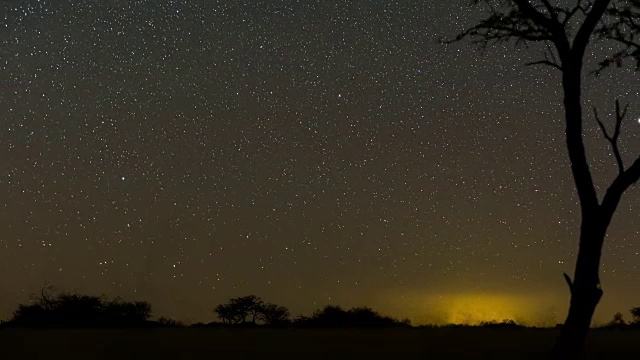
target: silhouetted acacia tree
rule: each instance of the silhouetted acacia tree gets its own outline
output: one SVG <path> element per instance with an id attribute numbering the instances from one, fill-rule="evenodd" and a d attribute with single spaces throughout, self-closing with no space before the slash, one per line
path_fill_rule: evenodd
<path id="1" fill-rule="evenodd" d="M 231 298 L 227 304 L 221 304 L 216 306 L 214 310 L 219 318 L 226 324 L 245 324 L 248 322 L 255 324 L 262 314 L 262 310 L 264 303 L 262 299 L 254 294 L 246 296 Z"/>
<path id="2" fill-rule="evenodd" d="M 214 311 L 217 315 L 220 320 L 225 324 L 234 324 L 239 323 L 240 319 L 235 313 L 230 304 L 218 304 L 214 309 Z"/>
<path id="3" fill-rule="evenodd" d="M 256 322 L 262 315 L 262 313 L 264 302 L 261 298 L 257 296 L 252 294 L 241 298 L 237 298 L 237 306 L 241 308 L 246 309 L 247 315 L 251 318 L 251 323 L 256 324 Z"/>
<path id="4" fill-rule="evenodd" d="M 283 325 L 289 323 L 289 318 L 290 314 L 288 309 L 284 306 L 279 305 L 270 303 L 267 303 L 262 306 L 261 313 L 261 319 L 268 325 L 274 326 Z"/>
<path id="5" fill-rule="evenodd" d="M 599 61 L 599 68 L 595 71 L 601 71 L 612 65 L 621 66 L 625 59 L 635 60 L 637 70 L 640 65 L 640 0 L 578 0 L 570 1 L 548 0 L 473 0 L 473 4 L 486 4 L 490 14 L 474 26 L 461 33 L 453 42 L 469 37 L 484 46 L 511 41 L 517 43 L 541 43 L 546 45 L 542 59 L 530 61 L 527 65 L 547 65 L 561 71 L 565 115 L 566 139 L 572 174 L 579 198 L 581 210 L 581 221 L 579 247 L 573 281 L 565 274 L 571 293 L 571 299 L 568 314 L 553 351 L 553 356 L 561 357 L 576 356 L 584 353 L 584 346 L 594 311 L 602 295 L 599 274 L 601 252 L 607 229 L 623 193 L 640 178 L 640 156 L 628 169 L 624 165 L 618 143 L 621 125 L 627 108 L 621 109 L 616 100 L 616 121 L 613 133 L 608 132 L 595 111 L 596 118 L 613 151 L 618 169 L 618 175 L 608 187 L 601 201 L 599 200 L 585 152 L 583 140 L 582 88 L 583 70 L 586 49 L 592 40 L 603 40 L 611 42 L 607 46 L 616 50 Z"/>

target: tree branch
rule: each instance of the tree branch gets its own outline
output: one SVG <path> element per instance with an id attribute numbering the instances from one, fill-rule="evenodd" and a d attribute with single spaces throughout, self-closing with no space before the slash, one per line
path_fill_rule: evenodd
<path id="1" fill-rule="evenodd" d="M 574 52 L 574 56 L 581 58 L 585 51 L 588 43 L 602 17 L 605 13 L 611 1 L 612 0 L 595 0 L 592 7 L 582 25 L 579 29 L 573 42 L 572 51 Z"/>
<path id="2" fill-rule="evenodd" d="M 575 7 L 571 9 L 567 8 L 568 9 L 558 9 L 558 11 L 564 15 L 564 17 L 561 23 L 562 23 L 563 27 L 566 27 L 569 23 L 576 13 L 581 12 L 581 13 L 586 15 L 587 13 L 587 8 L 582 5 L 582 1 L 578 1 Z"/>
<path id="3" fill-rule="evenodd" d="M 570 45 L 566 34 L 565 23 L 561 23 L 558 19 L 558 13 L 561 8 L 555 7 L 547 0 L 542 0 L 543 4 L 549 13 L 549 18 L 535 8 L 530 2 L 529 0 L 510 0 L 514 2 L 523 15 L 528 18 L 536 24 L 545 29 L 550 35 L 550 40 L 554 42 L 560 53 L 563 54 L 570 50 Z"/>
<path id="4" fill-rule="evenodd" d="M 619 174 L 622 174 L 625 170 L 623 162 L 619 148 L 618 141 L 619 136 L 622 122 L 626 115 L 629 105 L 627 104 L 621 112 L 619 100 L 616 98 L 616 122 L 614 131 L 613 135 L 609 135 L 604 124 L 600 119 L 596 107 L 593 108 L 595 118 L 604 136 L 608 141 L 611 145 L 614 156 L 615 156 L 619 171 Z"/>
<path id="5" fill-rule="evenodd" d="M 563 273 L 565 281 L 567 282 L 569 288 L 571 293 L 573 293 L 573 285 L 572 281 L 570 277 L 567 273 Z"/>
<path id="6" fill-rule="evenodd" d="M 547 17 L 532 6 L 529 0 L 512 0 L 517 6 L 520 11 L 527 17 L 537 24 L 550 30 L 553 26 L 552 22 L 553 22 L 552 18 Z"/>
<path id="7" fill-rule="evenodd" d="M 476 25 L 467 29 L 452 39 L 441 39 L 440 43 L 449 44 L 468 38 L 473 38 L 473 42 L 481 45 L 483 49 L 492 44 L 515 40 L 516 45 L 529 42 L 553 42 L 561 59 L 566 59 L 570 51 L 570 44 L 566 34 L 565 25 L 558 20 L 558 14 L 564 10 L 560 7 L 554 7 L 550 1 L 544 0 L 549 16 L 542 12 L 528 0 L 505 0 L 500 2 L 504 9 L 499 10 L 492 6 L 490 0 L 474 0 L 475 4 L 482 3 L 489 5 L 491 14 Z M 553 62 L 559 65 L 559 61 L 545 58 L 546 61 Z M 560 66 L 552 65 L 558 69 Z"/>
<path id="8" fill-rule="evenodd" d="M 640 155 L 633 164 L 626 172 L 627 173 L 629 178 L 628 180 L 629 186 L 632 185 L 636 184 L 640 178 Z"/>
<path id="9" fill-rule="evenodd" d="M 460 41 L 468 37 L 479 39 L 474 41 L 485 46 L 493 42 L 505 42 L 516 38 L 516 42 L 527 41 L 536 42 L 553 40 L 552 35 L 545 29 L 532 23 L 526 18 L 521 17 L 514 8 L 507 12 L 494 12 L 491 16 L 472 27 L 467 29 L 452 39 L 446 40 L 441 39 L 440 41 L 445 44 L 449 44 Z"/>
<path id="10" fill-rule="evenodd" d="M 526 66 L 545 65 L 550 66 L 562 71 L 562 67 L 559 62 L 551 46 L 550 47 L 549 43 L 546 44 L 547 50 L 543 51 L 544 59 L 536 61 L 525 63 L 525 67 Z"/>
<path id="11" fill-rule="evenodd" d="M 529 66 L 544 65 L 550 66 L 556 68 L 560 70 L 562 70 L 562 67 L 558 64 L 552 61 L 546 60 L 540 60 L 536 61 L 525 63 L 525 66 Z"/>
<path id="12" fill-rule="evenodd" d="M 608 8 L 605 14 L 608 21 L 604 22 L 596 31 L 596 35 L 603 39 L 610 40 L 621 45 L 621 49 L 599 62 L 599 67 L 596 71 L 596 75 L 612 65 L 620 67 L 626 58 L 631 58 L 635 59 L 636 65 L 636 70 L 640 70 L 640 42 L 637 38 L 640 33 L 640 0 L 627 0 L 624 4 L 616 3 Z"/>

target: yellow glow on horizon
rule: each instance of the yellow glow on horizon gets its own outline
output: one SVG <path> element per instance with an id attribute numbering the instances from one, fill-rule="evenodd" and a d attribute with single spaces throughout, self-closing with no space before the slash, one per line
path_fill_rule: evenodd
<path id="1" fill-rule="evenodd" d="M 444 325 L 448 324 L 475 325 L 485 322 L 508 320 L 512 320 L 519 324 L 530 326 L 554 326 L 559 320 L 558 308 L 551 294 L 535 294 L 537 295 L 481 292 L 467 293 L 428 294 L 417 292 L 405 293 L 400 297 L 394 296 L 388 307 L 390 313 L 399 314 L 410 319 L 414 325 Z"/>
<path id="2" fill-rule="evenodd" d="M 480 294 L 470 294 L 468 295 L 457 295 L 449 297 L 442 301 L 442 306 L 447 308 L 442 309 L 445 322 L 451 324 L 477 325 L 483 322 L 496 321 L 501 321 L 505 319 L 513 320 L 520 323 L 527 321 L 526 316 L 529 312 L 528 307 L 523 300 L 511 296 Z"/>

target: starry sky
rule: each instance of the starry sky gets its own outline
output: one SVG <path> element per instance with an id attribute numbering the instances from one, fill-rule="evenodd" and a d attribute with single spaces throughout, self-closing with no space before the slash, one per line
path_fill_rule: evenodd
<path id="1" fill-rule="evenodd" d="M 231 297 L 253 293 L 289 307 L 294 316 L 328 304 L 368 305 L 393 316 L 411 318 L 414 323 L 470 322 L 508 318 L 534 324 L 553 324 L 565 317 L 569 294 L 561 272 L 573 273 L 579 222 L 579 210 L 567 160 L 558 73 L 552 68 L 522 66 L 540 53 L 539 48 L 502 45 L 483 53 L 467 41 L 443 46 L 437 39 L 453 37 L 484 14 L 467 1 L 379 0 L 8 0 L 0 2 L 0 319 L 9 319 L 12 310 L 47 282 L 62 290 L 151 301 L 155 314 L 190 322 L 214 321 L 213 307 Z M 601 322 L 640 303 L 640 192 L 636 185 L 628 190 L 611 225 L 603 259 L 602 280 L 605 294 L 595 317 Z M 640 153 L 640 83 L 632 65 L 585 78 L 585 109 L 595 105 L 610 122 L 616 97 L 631 104 L 630 116 L 623 126 L 622 147 L 628 162 Z M 594 119 L 586 116 L 585 137 L 600 192 L 618 170 Z M 590 67 L 609 44 L 596 42 L 588 54 Z"/>

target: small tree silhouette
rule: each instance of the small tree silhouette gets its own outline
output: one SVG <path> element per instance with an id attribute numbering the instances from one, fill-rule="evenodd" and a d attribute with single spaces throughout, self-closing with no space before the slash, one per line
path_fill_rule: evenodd
<path id="1" fill-rule="evenodd" d="M 626 326 L 626 323 L 623 318 L 623 314 L 620 312 L 618 312 L 614 314 L 612 320 L 605 326 L 608 327 L 617 328 Z"/>

